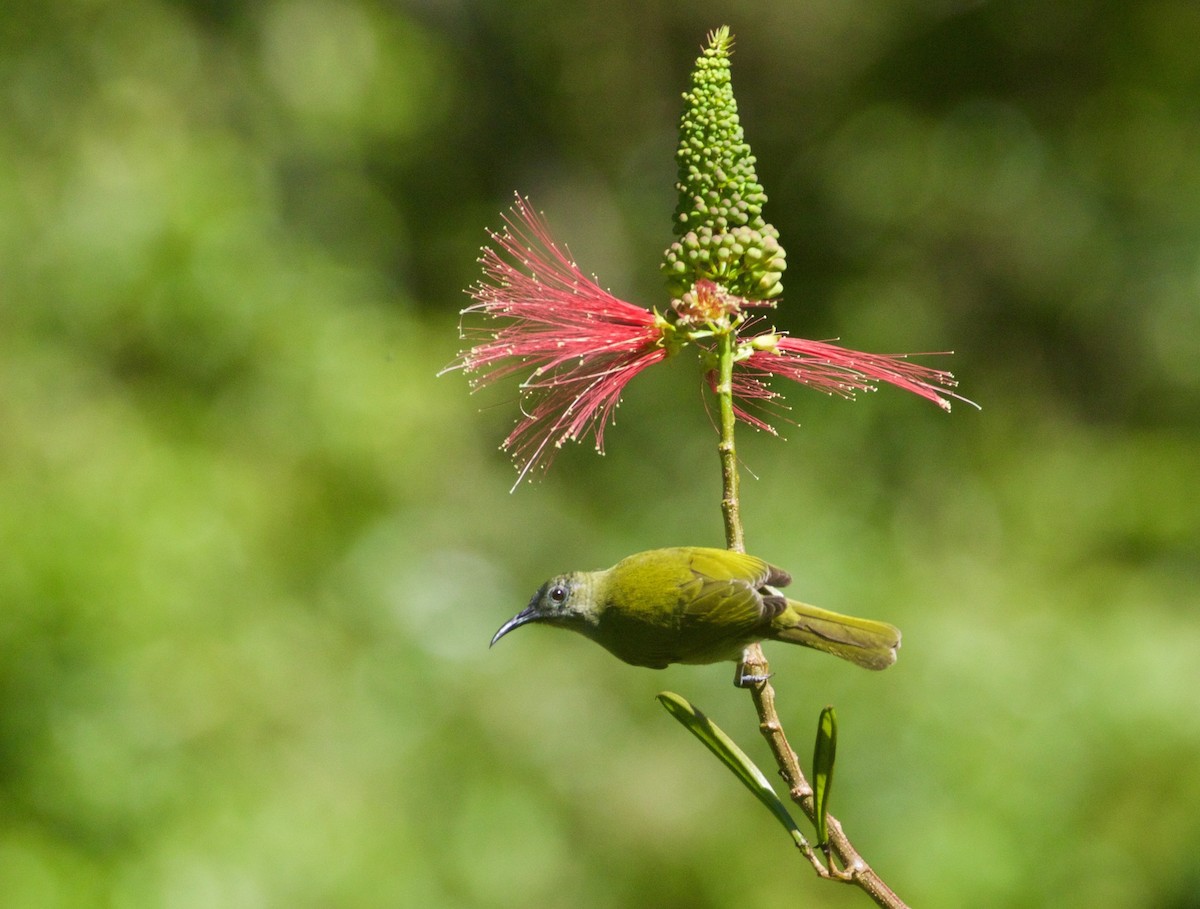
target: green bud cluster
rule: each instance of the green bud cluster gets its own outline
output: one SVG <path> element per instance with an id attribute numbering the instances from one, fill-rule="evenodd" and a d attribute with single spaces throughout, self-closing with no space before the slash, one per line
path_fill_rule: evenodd
<path id="1" fill-rule="evenodd" d="M 781 294 L 786 253 L 778 241 L 778 232 L 762 218 L 762 209 L 767 197 L 755 174 L 756 160 L 744 138 L 732 89 L 730 66 L 731 35 L 725 26 L 709 35 L 709 43 L 693 69 L 690 90 L 683 95 L 685 106 L 680 122 L 680 143 L 677 153 L 679 198 L 674 229 L 677 239 L 665 252 L 663 266 L 672 297 L 681 298 L 698 280 L 709 279 L 745 300 L 764 301 Z"/>

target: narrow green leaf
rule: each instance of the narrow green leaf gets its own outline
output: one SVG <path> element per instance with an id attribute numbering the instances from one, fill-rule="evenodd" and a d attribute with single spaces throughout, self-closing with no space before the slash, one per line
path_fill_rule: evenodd
<path id="1" fill-rule="evenodd" d="M 784 827 L 799 845 L 807 846 L 806 840 L 764 774 L 742 750 L 714 723 L 704 714 L 679 695 L 669 692 L 662 692 L 657 697 L 670 714 L 702 742 L 712 753 L 718 757 Z"/>
<path id="2" fill-rule="evenodd" d="M 836 756 L 837 732 L 836 715 L 833 706 L 825 706 L 820 715 L 814 749 L 813 765 L 814 785 L 814 803 L 819 847 L 824 845 L 828 842 L 827 827 L 828 803 L 833 779 L 834 764 Z"/>

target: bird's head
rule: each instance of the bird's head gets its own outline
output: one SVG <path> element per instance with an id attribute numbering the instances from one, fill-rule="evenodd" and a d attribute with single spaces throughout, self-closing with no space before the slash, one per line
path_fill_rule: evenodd
<path id="1" fill-rule="evenodd" d="M 502 625 L 491 640 L 492 645 L 513 630 L 523 625 L 537 622 L 578 630 L 582 630 L 596 621 L 597 608 L 591 593 L 592 588 L 589 573 L 577 572 L 554 577 L 543 584 L 533 596 L 526 608 Z"/>

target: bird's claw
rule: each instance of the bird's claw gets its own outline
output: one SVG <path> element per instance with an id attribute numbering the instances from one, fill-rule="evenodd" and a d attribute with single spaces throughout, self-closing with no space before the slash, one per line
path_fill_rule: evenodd
<path id="1" fill-rule="evenodd" d="M 736 668 L 734 681 L 735 687 L 744 688 L 750 688 L 767 682 L 772 677 L 774 673 L 770 672 L 764 674 L 749 671 L 745 663 L 739 663 Z"/>

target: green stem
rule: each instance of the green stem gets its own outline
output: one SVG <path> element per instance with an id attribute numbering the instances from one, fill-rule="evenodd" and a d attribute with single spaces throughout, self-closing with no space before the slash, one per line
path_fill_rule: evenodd
<path id="1" fill-rule="evenodd" d="M 793 800 L 815 826 L 817 815 L 813 791 L 801 769 L 797 755 L 788 742 L 775 706 L 775 692 L 769 681 L 770 669 L 759 643 L 745 649 L 737 673 L 737 683 L 749 688 L 759 719 L 760 730 L 773 754 Z M 737 339 L 735 327 L 715 333 L 718 377 L 715 390 L 718 401 L 720 437 L 718 447 L 722 472 L 722 507 L 727 549 L 745 553 L 744 531 L 740 514 L 739 479 L 735 438 L 736 414 L 734 410 L 732 381 Z M 821 876 L 857 885 L 879 906 L 891 909 L 905 909 L 905 904 L 870 867 L 853 846 L 835 817 L 828 815 L 828 848 L 841 867 L 823 868 L 809 848 L 807 856 Z"/>
<path id="2" fill-rule="evenodd" d="M 735 438 L 736 416 L 733 404 L 732 382 L 736 336 L 736 332 L 731 329 L 717 335 L 718 379 L 715 390 L 718 400 L 720 427 L 720 438 L 718 447 L 721 463 L 723 492 L 722 503 L 727 549 L 740 552 L 745 552 L 744 533 L 740 513 L 739 484 Z"/>

